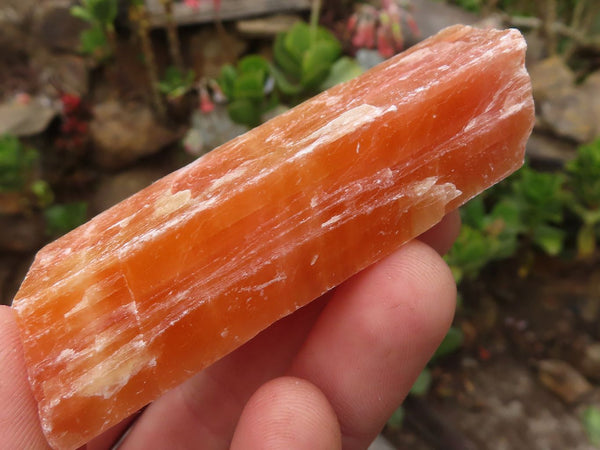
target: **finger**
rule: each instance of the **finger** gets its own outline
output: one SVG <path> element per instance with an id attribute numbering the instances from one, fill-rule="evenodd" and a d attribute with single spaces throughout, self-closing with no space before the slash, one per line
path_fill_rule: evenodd
<path id="1" fill-rule="evenodd" d="M 231 450 L 273 450 L 278 449 L 313 450 L 330 450 L 341 449 L 341 435 L 338 422 L 332 407 L 323 393 L 308 381 L 290 377 L 281 377 L 266 383 L 253 395 L 245 407 L 241 416 L 232 441 Z"/>
<path id="2" fill-rule="evenodd" d="M 442 221 L 429 230 L 422 234 L 418 239 L 426 243 L 437 251 L 438 253 L 443 255 L 449 251 L 454 241 L 460 232 L 461 220 L 458 210 L 454 210 L 447 214 L 442 220 Z"/>
<path id="3" fill-rule="evenodd" d="M 354 277 L 340 287 L 317 321 L 291 368 L 289 375 L 303 378 L 313 383 L 327 396 L 335 411 L 341 426 L 344 449 L 366 448 L 383 426 L 387 419 L 408 393 L 414 381 L 441 341 L 450 325 L 454 311 L 456 291 L 450 271 L 438 254 L 430 247 L 417 240 L 406 245 L 394 254 Z"/>
<path id="4" fill-rule="evenodd" d="M 202 449 L 215 449 L 228 448 L 243 407 L 254 392 L 264 383 L 285 373 L 294 356 L 302 345 L 309 331 L 329 299 L 327 295 L 277 322 L 240 348 L 165 395 L 149 406 L 132 428 L 123 445 L 123 449 L 138 448 L 169 448 L 179 445 L 185 448 L 197 446 L 202 443 Z"/>
<path id="5" fill-rule="evenodd" d="M 0 366 L 0 423 L 0 449 L 29 449 L 33 450 L 50 448 L 43 434 L 38 415 L 37 408 L 27 377 L 26 368 L 16 322 L 11 308 L 0 305 Z"/>

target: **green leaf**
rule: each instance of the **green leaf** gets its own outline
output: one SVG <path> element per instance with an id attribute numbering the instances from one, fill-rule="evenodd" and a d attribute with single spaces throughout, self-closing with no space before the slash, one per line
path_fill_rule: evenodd
<path id="1" fill-rule="evenodd" d="M 304 55 L 302 61 L 302 71 L 301 84 L 307 87 L 313 87 L 324 81 L 328 74 L 334 62 L 339 56 L 341 52 L 341 47 L 339 43 L 334 41 L 316 42 Z"/>
<path id="2" fill-rule="evenodd" d="M 94 20 L 93 16 L 91 15 L 90 11 L 78 5 L 74 6 L 72 6 L 69 11 L 72 16 L 79 18 L 87 22 L 93 22 Z"/>
<path id="3" fill-rule="evenodd" d="M 97 21 L 105 27 L 113 24 L 117 16 L 118 12 L 118 0 L 88 0 L 87 5 L 92 16 Z"/>
<path id="4" fill-rule="evenodd" d="M 484 226 L 489 229 L 494 222 L 501 220 L 503 224 L 502 230 L 498 230 L 498 234 L 505 233 L 516 234 L 522 231 L 522 229 L 518 206 L 513 202 L 505 200 L 496 203 L 493 207 L 488 220 L 484 220 Z"/>
<path id="5" fill-rule="evenodd" d="M 426 367 L 419 375 L 417 379 L 410 390 L 410 394 L 416 396 L 423 396 L 428 393 L 431 386 L 432 380 L 432 376 L 431 371 Z"/>
<path id="6" fill-rule="evenodd" d="M 565 232 L 558 228 L 548 225 L 540 225 L 534 229 L 533 236 L 533 242 L 538 245 L 541 249 L 549 255 L 554 256 L 558 255 L 562 251 Z"/>
<path id="7" fill-rule="evenodd" d="M 257 125 L 260 121 L 261 111 L 250 99 L 238 99 L 231 102 L 228 106 L 228 113 L 232 120 L 237 123 L 253 127 Z"/>
<path id="8" fill-rule="evenodd" d="M 340 83 L 347 81 L 356 77 L 363 73 L 364 70 L 355 59 L 348 57 L 342 57 L 333 64 L 326 79 L 319 85 L 319 90 L 326 90 Z"/>
<path id="9" fill-rule="evenodd" d="M 568 183 L 574 194 L 576 201 L 588 209 L 596 210 L 600 210 L 600 137 L 593 142 L 578 148 L 576 158 L 566 164 L 566 168 L 569 178 Z"/>
<path id="10" fill-rule="evenodd" d="M 299 80 L 302 73 L 301 58 L 296 59 L 290 54 L 288 52 L 285 47 L 285 43 L 286 33 L 281 33 L 276 36 L 273 49 L 274 53 L 274 61 L 285 73 L 293 76 Z"/>
<path id="11" fill-rule="evenodd" d="M 395 430 L 400 429 L 402 426 L 404 421 L 405 413 L 403 406 L 399 406 L 394 412 L 387 422 L 387 426 Z"/>
<path id="12" fill-rule="evenodd" d="M 17 137 L 10 135 L 0 136 L 0 191 L 18 191 L 24 188 L 31 177 L 39 156 L 38 152 L 31 148 L 24 146 Z"/>
<path id="13" fill-rule="evenodd" d="M 80 36 L 80 49 L 82 53 L 96 57 L 98 59 L 102 59 L 108 55 L 110 51 L 106 35 L 100 26 L 94 26 L 84 31 L 83 30 Z"/>
<path id="14" fill-rule="evenodd" d="M 58 236 L 64 234 L 82 224 L 87 220 L 87 203 L 83 202 L 73 202 L 75 203 L 59 204 L 48 207 L 44 212 L 44 214 L 46 221 L 46 233 L 52 236 Z"/>
<path id="15" fill-rule="evenodd" d="M 266 78 L 269 72 L 269 64 L 265 58 L 259 55 L 248 55 L 240 60 L 237 67 L 238 71 L 243 74 L 246 73 L 259 73 L 264 78 Z"/>
<path id="16" fill-rule="evenodd" d="M 264 78 L 262 74 L 257 72 L 252 72 L 248 73 L 243 73 L 238 76 L 234 83 L 233 90 L 233 98 L 238 99 L 245 99 L 260 100 L 265 98 L 264 87 Z"/>
<path id="17" fill-rule="evenodd" d="M 229 99 L 233 99 L 233 92 L 235 80 L 237 77 L 237 71 L 232 65 L 228 64 L 222 67 L 218 83 L 226 97 Z"/>
<path id="18" fill-rule="evenodd" d="M 480 229 L 484 227 L 485 212 L 485 208 L 483 200 L 483 196 L 477 196 L 464 205 L 460 210 L 461 218 L 464 223 L 475 228 Z"/>
<path id="19" fill-rule="evenodd" d="M 167 95 L 169 98 L 174 99 L 186 94 L 191 89 L 195 76 L 194 70 L 189 70 L 184 72 L 174 66 L 169 66 L 165 71 L 163 80 L 158 83 L 159 91 Z"/>
<path id="20" fill-rule="evenodd" d="M 451 327 L 448 331 L 444 339 L 434 354 L 432 360 L 454 353 L 460 349 L 463 343 L 464 337 L 462 332 L 459 328 Z"/>
<path id="21" fill-rule="evenodd" d="M 600 446 L 600 409 L 593 406 L 591 406 L 583 411 L 582 418 L 583 424 L 589 439 L 592 444 L 596 446 Z"/>
<path id="22" fill-rule="evenodd" d="M 311 43 L 310 34 L 310 29 L 309 25 L 300 21 L 295 23 L 289 31 L 285 34 L 284 41 L 284 46 L 286 51 L 294 60 L 299 62 L 303 60 L 304 53 L 308 51 Z"/>
<path id="23" fill-rule="evenodd" d="M 583 224 L 577 234 L 577 244 L 578 256 L 581 258 L 585 258 L 589 257 L 593 255 L 596 249 L 596 231 L 594 225 Z"/>
<path id="24" fill-rule="evenodd" d="M 290 96 L 294 96 L 298 94 L 302 91 L 303 87 L 301 84 L 297 83 L 290 82 L 284 74 L 276 67 L 272 65 L 271 72 L 275 80 L 277 86 L 281 92 L 285 95 Z"/>
<path id="25" fill-rule="evenodd" d="M 46 181 L 42 180 L 36 180 L 31 184 L 30 189 L 36 198 L 37 202 L 40 207 L 46 207 L 50 205 L 54 200 L 54 195 L 50 186 Z"/>

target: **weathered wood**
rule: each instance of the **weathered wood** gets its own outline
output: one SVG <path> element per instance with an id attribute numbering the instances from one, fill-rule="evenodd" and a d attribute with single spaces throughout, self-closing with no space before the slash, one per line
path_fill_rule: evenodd
<path id="1" fill-rule="evenodd" d="M 304 11 L 310 9 L 310 0 L 222 0 L 218 14 L 221 20 L 230 20 L 288 11 Z M 204 23 L 215 21 L 216 13 L 212 1 L 208 0 L 200 1 L 199 7 L 194 9 L 182 3 L 177 3 L 174 5 L 173 12 L 175 22 L 180 25 Z M 164 9 L 159 0 L 146 0 L 146 4 L 148 9 L 151 25 L 155 27 L 164 26 L 166 22 L 166 18 L 164 13 Z"/>

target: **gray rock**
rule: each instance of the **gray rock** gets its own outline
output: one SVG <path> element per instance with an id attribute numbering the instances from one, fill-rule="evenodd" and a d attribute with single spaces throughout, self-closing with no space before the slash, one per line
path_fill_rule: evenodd
<path id="1" fill-rule="evenodd" d="M 93 214 L 98 214 L 123 200 L 149 185 L 167 174 L 159 169 L 141 168 L 135 168 L 133 169 L 124 171 L 114 175 L 107 176 L 101 180 L 95 192 L 91 202 L 91 206 Z"/>
<path id="2" fill-rule="evenodd" d="M 226 64 L 235 64 L 246 49 L 247 45 L 246 41 L 238 38 L 232 34 L 221 36 L 212 29 L 203 28 L 186 38 L 182 45 L 189 53 L 189 60 L 193 62 L 194 69 L 197 73 L 210 78 L 217 78 L 220 74 L 222 66 Z"/>
<path id="3" fill-rule="evenodd" d="M 359 65 L 366 70 L 368 70 L 371 68 L 384 61 L 385 59 L 379 52 L 378 50 L 368 49 L 362 49 L 357 50 L 355 57 Z"/>
<path id="4" fill-rule="evenodd" d="M 596 71 L 587 77 L 586 79 L 579 88 L 587 97 L 590 104 L 590 116 L 589 118 L 590 122 L 594 124 L 594 137 L 600 136 L 600 71 Z"/>
<path id="5" fill-rule="evenodd" d="M 575 75 L 560 57 L 552 57 L 543 60 L 531 66 L 529 70 L 532 83 L 533 94 L 536 102 L 540 103 L 569 91 L 572 89 L 575 79 Z"/>
<path id="6" fill-rule="evenodd" d="M 574 87 L 561 94 L 557 93 L 541 103 L 540 108 L 542 122 L 559 136 L 570 138 L 580 143 L 584 143 L 590 141 L 595 136 L 596 122 L 592 115 L 592 106 L 589 95 L 581 90 Z"/>
<path id="7" fill-rule="evenodd" d="M 531 31 L 524 34 L 525 39 L 527 44 L 526 61 L 526 66 L 531 67 L 548 56 L 547 53 L 546 43 L 544 39 L 540 36 L 539 32 L 535 31 Z"/>
<path id="8" fill-rule="evenodd" d="M 407 43 L 412 44 L 421 39 L 426 38 L 435 34 L 444 28 L 456 24 L 466 24 L 468 25 L 477 23 L 481 18 L 477 15 L 469 12 L 459 7 L 442 2 L 427 0 L 412 0 L 411 3 L 414 7 L 413 15 L 420 31 L 420 37 L 416 38 L 413 36 L 407 36 Z"/>
<path id="9" fill-rule="evenodd" d="M 373 442 L 368 448 L 368 450 L 393 450 L 396 448 L 386 439 L 382 435 L 378 435 L 376 439 Z"/>
<path id="10" fill-rule="evenodd" d="M 25 103 L 14 100 L 9 101 L 0 105 L 0 135 L 5 134 L 12 134 L 18 136 L 28 136 L 38 134 L 44 131 L 52 120 L 58 113 L 57 107 L 48 99 L 44 97 L 36 97 Z"/>
<path id="11" fill-rule="evenodd" d="M 573 73 L 559 57 L 553 57 L 541 61 L 530 68 L 533 91 L 538 117 L 538 125 L 542 128 L 550 131 L 557 135 L 571 139 L 579 143 L 584 143 L 591 140 L 600 133 L 600 73 L 594 73 L 580 86 L 575 85 L 575 77 Z"/>
<path id="12" fill-rule="evenodd" d="M 148 106 L 138 103 L 123 103 L 112 100 L 94 106 L 94 118 L 90 124 L 90 135 L 94 148 L 94 156 L 96 163 L 105 168 L 115 169 L 124 167 L 143 157 L 156 153 L 166 146 L 174 142 L 180 137 L 180 133 L 161 124 Z"/>
<path id="13" fill-rule="evenodd" d="M 71 2 L 67 1 L 46 1 L 40 3 L 36 9 L 33 18 L 33 33 L 38 43 L 48 49 L 55 51 L 78 52 L 80 44 L 80 33 L 90 26 L 82 20 L 73 16 L 69 11 Z"/>
<path id="14" fill-rule="evenodd" d="M 526 150 L 528 157 L 549 167 L 560 168 L 568 161 L 572 159 L 576 156 L 576 145 L 572 144 L 571 141 L 563 140 L 557 138 L 534 132 L 527 141 Z"/>
<path id="15" fill-rule="evenodd" d="M 31 56 L 31 65 L 38 77 L 39 83 L 46 95 L 56 95 L 56 90 L 80 96 L 84 96 L 88 93 L 89 87 L 89 74 L 86 59 L 78 55 L 64 54 L 58 54 L 43 50 L 38 50 Z"/>
<path id="16" fill-rule="evenodd" d="M 583 357 L 581 361 L 580 366 L 582 373 L 591 379 L 596 381 L 600 381 L 600 342 L 594 342 L 587 346 L 584 351 Z"/>
<path id="17" fill-rule="evenodd" d="M 191 127 L 184 138 L 183 143 L 186 152 L 194 156 L 199 156 L 244 133 L 249 130 L 247 127 L 235 123 L 230 119 L 225 106 L 221 105 L 216 105 L 214 111 L 208 114 L 203 114 L 196 110 L 192 115 L 191 122 Z"/>

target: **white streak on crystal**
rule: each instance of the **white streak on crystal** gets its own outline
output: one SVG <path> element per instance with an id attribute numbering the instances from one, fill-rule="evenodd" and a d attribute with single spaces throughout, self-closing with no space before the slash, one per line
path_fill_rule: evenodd
<path id="1" fill-rule="evenodd" d="M 242 292 L 259 291 L 275 283 L 281 282 L 286 280 L 287 279 L 287 275 L 283 272 L 279 272 L 274 278 L 264 283 L 254 286 L 246 287 L 238 289 Z"/>
<path id="2" fill-rule="evenodd" d="M 155 218 L 156 217 L 164 216 L 172 213 L 184 207 L 189 201 L 191 197 L 191 192 L 188 188 L 188 190 L 183 190 L 172 194 L 167 192 L 156 200 L 154 214 Z"/>
<path id="3" fill-rule="evenodd" d="M 209 191 L 212 191 L 221 187 L 224 185 L 231 184 L 231 182 L 236 180 L 242 177 L 246 172 L 247 168 L 243 166 L 240 166 L 228 172 L 224 175 L 217 179 L 213 181 L 209 188 Z"/>
<path id="4" fill-rule="evenodd" d="M 501 113 L 499 119 L 504 119 L 514 114 L 520 112 L 524 108 L 529 107 L 529 99 L 525 98 L 522 102 L 513 104 L 508 106 L 505 104 L 501 110 Z M 511 100 L 510 98 L 506 100 Z"/>
<path id="5" fill-rule="evenodd" d="M 343 215 L 339 214 L 332 217 L 328 220 L 325 222 L 321 224 L 321 228 L 325 228 L 329 227 L 334 224 L 340 220 L 341 220 L 342 216 Z"/>
<path id="6" fill-rule="evenodd" d="M 73 381 L 73 391 L 84 396 L 100 396 L 106 399 L 109 398 L 126 385 L 130 378 L 140 372 L 142 369 L 156 365 L 156 358 L 146 349 L 147 345 L 145 341 L 141 340 L 134 340 L 122 346 L 114 352 L 82 374 L 77 379 Z"/>
<path id="7" fill-rule="evenodd" d="M 289 161 L 294 161 L 311 153 L 317 148 L 331 143 L 367 124 L 371 123 L 384 114 L 389 111 L 394 111 L 395 105 L 387 109 L 367 104 L 363 104 L 344 112 L 328 123 L 315 131 L 308 136 L 300 140 L 297 145 L 302 149 L 291 157 Z"/>
<path id="8" fill-rule="evenodd" d="M 318 254 L 315 254 L 311 260 L 310 265 L 313 266 L 316 262 L 318 260 L 319 256 Z"/>
<path id="9" fill-rule="evenodd" d="M 71 348 L 67 348 L 61 351 L 61 352 L 56 359 L 56 363 L 61 363 L 68 360 L 72 359 L 76 354 L 76 352 Z"/>
<path id="10" fill-rule="evenodd" d="M 411 189 L 416 196 L 421 196 L 428 192 L 436 183 L 438 179 L 437 177 L 429 177 L 423 180 L 413 183 Z"/>

